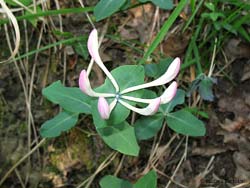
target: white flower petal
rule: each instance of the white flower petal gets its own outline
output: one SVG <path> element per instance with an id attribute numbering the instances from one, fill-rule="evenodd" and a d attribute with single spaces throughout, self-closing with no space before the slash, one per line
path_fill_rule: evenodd
<path id="1" fill-rule="evenodd" d="M 161 104 L 163 104 L 167 103 L 171 101 L 175 95 L 177 90 L 177 82 L 174 81 L 163 93 L 160 97 L 161 101 Z M 131 96 L 127 96 L 121 95 L 121 98 L 124 99 L 136 102 L 144 103 L 148 103 L 148 104 L 152 102 L 156 98 L 152 99 L 144 99 Z"/>
<path id="2" fill-rule="evenodd" d="M 110 111 L 108 102 L 107 101 L 104 97 L 99 97 L 98 102 L 98 110 L 100 115 L 102 119 L 108 119 L 110 115 Z"/>
<path id="3" fill-rule="evenodd" d="M 147 116 L 155 114 L 158 110 L 161 102 L 161 99 L 159 98 L 157 98 L 153 100 L 152 101 L 147 107 L 141 109 L 133 106 L 129 104 L 124 101 L 121 100 L 121 99 L 117 101 L 127 108 L 133 111 L 142 115 Z"/>
<path id="4" fill-rule="evenodd" d="M 173 62 L 172 62 L 167 70 L 162 76 L 155 80 L 151 82 L 144 84 L 131 87 L 126 89 L 121 92 L 121 94 L 123 94 L 137 90 L 146 88 L 156 86 L 163 85 L 169 82 L 174 79 L 177 75 L 179 71 L 180 67 L 180 60 L 177 56 L 177 58 L 175 58 Z"/>
<path id="5" fill-rule="evenodd" d="M 121 95 L 121 98 L 124 99 L 136 102 L 143 103 L 147 103 L 148 104 L 152 102 L 152 100 L 155 100 L 153 99 L 144 99 L 131 96 L 127 96 Z"/>
<path id="6" fill-rule="evenodd" d="M 102 61 L 100 57 L 98 47 L 99 49 L 98 40 L 98 34 L 96 29 L 93 29 L 89 36 L 87 46 L 88 46 L 88 50 L 91 56 L 95 61 L 98 65 L 104 72 L 110 80 L 114 86 L 117 92 L 119 91 L 119 87 L 115 79 L 114 78 L 105 66 Z"/>
<path id="7" fill-rule="evenodd" d="M 106 93 L 98 93 L 94 91 L 91 87 L 89 79 L 87 75 L 87 74 L 86 70 L 82 70 L 79 77 L 79 86 L 81 90 L 81 91 L 90 96 L 95 97 L 101 97 L 99 96 L 106 97 L 114 97 L 115 95 L 116 94 Z"/>
<path id="8" fill-rule="evenodd" d="M 110 110 L 110 114 L 114 108 L 115 107 L 117 103 L 117 99 L 115 98 L 111 103 L 109 106 Z"/>
<path id="9" fill-rule="evenodd" d="M 171 84 L 164 92 L 160 97 L 161 99 L 161 104 L 165 104 L 169 102 L 173 99 L 176 94 L 178 85 L 177 82 L 173 81 L 175 82 L 172 82 Z"/>

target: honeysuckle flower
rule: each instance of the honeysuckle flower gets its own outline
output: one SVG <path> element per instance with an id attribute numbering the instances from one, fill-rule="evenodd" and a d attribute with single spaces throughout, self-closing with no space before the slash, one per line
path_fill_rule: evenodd
<path id="1" fill-rule="evenodd" d="M 90 34 L 88 40 L 88 50 L 91 56 L 97 64 L 103 71 L 110 80 L 113 85 L 115 89 L 115 93 L 99 93 L 94 91 L 91 87 L 87 72 L 86 70 L 82 70 L 80 74 L 79 81 L 79 86 L 82 91 L 86 94 L 90 96 L 99 98 L 98 101 L 98 110 L 100 115 L 102 119 L 108 119 L 112 111 L 115 107 L 117 103 L 119 103 L 129 109 L 139 114 L 147 116 L 155 114 L 158 111 L 160 104 L 165 104 L 172 100 L 176 93 L 177 89 L 177 84 L 174 80 L 163 93 L 162 95 L 156 98 L 152 99 L 144 99 L 126 95 L 128 93 L 142 89 L 163 85 L 173 80 L 177 75 L 179 71 L 180 67 L 180 59 L 176 57 L 170 65 L 165 73 L 157 79 L 151 82 L 131 87 L 125 89 L 121 91 L 117 82 L 115 79 L 105 66 L 102 61 L 99 54 L 98 47 L 99 49 L 98 41 L 98 37 L 97 30 L 94 29 Z M 138 108 L 131 105 L 124 100 L 130 101 L 149 104 L 144 108 Z M 113 98 L 113 101 L 109 104 L 106 98 Z"/>

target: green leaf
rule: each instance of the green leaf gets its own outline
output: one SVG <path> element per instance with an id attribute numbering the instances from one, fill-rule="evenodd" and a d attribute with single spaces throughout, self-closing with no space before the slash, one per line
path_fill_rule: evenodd
<path id="1" fill-rule="evenodd" d="M 26 6 L 30 5 L 32 2 L 32 0 L 18 0 L 19 2 Z M 19 5 L 12 0 L 5 0 L 5 2 L 13 6 L 21 6 Z"/>
<path id="2" fill-rule="evenodd" d="M 125 180 L 115 177 L 115 176 L 108 175 L 104 177 L 103 177 L 100 182 L 99 185 L 100 183 L 101 188 L 133 188 L 133 185 L 129 182 Z"/>
<path id="3" fill-rule="evenodd" d="M 55 29 L 51 31 L 53 32 L 52 33 L 57 36 L 60 37 L 68 39 L 74 37 L 74 35 L 70 32 L 62 31 Z M 79 41 L 84 41 L 85 40 L 86 41 L 84 37 L 82 40 Z M 76 41 L 78 40 L 74 41 L 71 43 L 76 42 L 78 42 Z"/>
<path id="4" fill-rule="evenodd" d="M 161 61 L 157 64 L 146 64 L 144 65 L 145 69 L 145 74 L 150 77 L 157 78 L 164 74 L 167 70 L 167 69 L 173 60 L 173 58 L 167 58 L 160 60 Z"/>
<path id="5" fill-rule="evenodd" d="M 158 64 L 145 64 L 145 72 L 146 76 L 156 78 L 158 74 L 159 70 L 159 68 Z"/>
<path id="6" fill-rule="evenodd" d="M 75 48 L 76 53 L 84 58 L 84 60 L 87 60 L 89 55 L 87 45 L 87 37 L 85 41 L 77 41 L 73 44 L 74 50 Z"/>
<path id="7" fill-rule="evenodd" d="M 64 111 L 60 113 L 52 119 L 49 120 L 42 124 L 42 126 L 40 130 L 40 133 L 42 137 L 47 138 L 56 137 L 60 135 L 62 131 L 66 131 L 73 127 L 77 122 L 78 118 L 78 113 L 73 113 Z"/>
<path id="8" fill-rule="evenodd" d="M 135 133 L 138 140 L 145 140 L 150 138 L 156 135 L 159 130 L 161 129 L 164 117 L 158 115 L 157 117 L 156 115 L 154 116 L 142 117 L 136 121 L 134 127 L 135 125 Z"/>
<path id="9" fill-rule="evenodd" d="M 37 25 L 38 18 L 34 17 L 36 18 L 34 18 L 33 19 L 32 17 L 27 19 L 35 28 Z M 38 7 L 37 5 L 36 9 L 36 13 L 41 13 L 42 11 L 42 10 L 39 5 Z M 33 14 L 28 11 L 26 9 L 24 15 L 28 16 Z M 33 11 L 33 8 L 32 9 Z"/>
<path id="10" fill-rule="evenodd" d="M 117 125 L 112 125 L 105 127 L 97 129 L 97 131 L 107 145 L 113 149 L 118 151 L 122 153 L 127 155 L 138 156 L 139 152 L 139 147 L 136 138 L 135 134 L 134 127 L 130 126 L 126 121 L 123 122 Z"/>
<path id="11" fill-rule="evenodd" d="M 211 2 L 205 2 L 204 4 L 209 10 L 214 12 L 215 10 L 215 5 Z"/>
<path id="12" fill-rule="evenodd" d="M 62 82 L 58 81 L 52 84 L 44 89 L 43 90 L 42 92 L 45 97 L 52 102 L 61 106 L 66 110 L 72 112 L 83 113 L 90 114 L 91 112 L 91 108 L 90 104 L 91 102 L 91 98 L 83 93 L 79 88 L 71 88 L 65 87 L 60 83 Z"/>
<path id="13" fill-rule="evenodd" d="M 111 71 L 111 73 L 117 82 L 119 86 L 121 91 L 129 87 L 137 85 L 144 83 L 144 70 L 143 66 L 133 65 L 125 65 L 117 68 Z M 128 116 L 130 112 L 130 110 L 123 106 L 119 103 L 117 103 L 117 104 L 113 110 L 108 121 L 108 122 L 114 124 L 118 124 L 124 121 Z M 112 84 L 108 78 L 106 78 L 105 83 L 101 86 L 95 89 L 99 92 L 110 93 L 115 93 L 115 90 Z M 99 128 L 101 126 L 102 127 L 105 122 L 105 121 L 98 118 L 99 114 L 97 110 L 97 99 L 92 106 L 93 106 L 92 112 L 95 124 L 95 126 L 96 124 Z M 131 95 L 135 97 L 141 97 L 143 94 L 143 90 L 139 90 L 137 91 L 129 93 L 125 95 Z M 107 98 L 108 102 L 111 103 L 113 100 L 113 98 Z M 128 102 L 129 104 L 133 105 L 136 103 L 132 102 Z M 98 125 L 95 123 L 99 123 L 101 125 Z"/>
<path id="14" fill-rule="evenodd" d="M 173 8 L 173 1 L 171 0 L 151 0 L 154 4 L 158 6 L 162 9 L 164 9 L 169 10 Z"/>
<path id="15" fill-rule="evenodd" d="M 209 119 L 209 115 L 204 111 L 201 111 L 198 107 L 194 107 L 190 108 L 192 107 L 188 107 L 183 109 L 185 109 L 185 110 L 190 112 L 195 115 L 198 115 L 203 118 Z"/>
<path id="16" fill-rule="evenodd" d="M 168 124 L 169 127 L 176 132 L 182 134 L 192 136 L 204 136 L 206 131 L 204 123 L 194 116 L 189 112 L 184 110 L 181 110 L 173 113 L 169 113 L 166 117 L 166 120 Z"/>
<path id="17" fill-rule="evenodd" d="M 213 80 L 211 78 L 207 77 L 206 77 L 200 82 L 199 87 L 199 93 L 203 99 L 209 101 L 213 101 L 214 99 L 213 91 L 212 90 L 213 84 Z"/>
<path id="18" fill-rule="evenodd" d="M 183 104 L 185 101 L 185 91 L 181 89 L 178 89 L 176 94 L 175 96 L 169 103 L 161 105 L 159 110 L 164 114 L 165 114 L 165 115 L 173 110 L 175 106 Z"/>
<path id="19" fill-rule="evenodd" d="M 134 188 L 157 188 L 157 175 L 155 171 L 152 170 L 149 172 L 141 178 L 134 184 Z"/>
<path id="20" fill-rule="evenodd" d="M 165 9 L 168 10 L 173 8 L 173 0 L 140 0 L 138 1 L 143 3 L 147 2 L 151 2 L 155 4 L 157 7 L 158 5 L 161 9 Z"/>
<path id="21" fill-rule="evenodd" d="M 94 12 L 94 16 L 95 16 L 97 21 L 99 21 L 105 18 L 106 18 L 119 10 L 123 5 L 126 1 L 127 0 L 100 0 L 96 6 L 95 5 Z"/>

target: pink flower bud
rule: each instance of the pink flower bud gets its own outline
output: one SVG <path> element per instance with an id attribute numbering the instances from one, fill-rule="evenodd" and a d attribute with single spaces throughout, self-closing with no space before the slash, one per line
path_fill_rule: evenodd
<path id="1" fill-rule="evenodd" d="M 110 111 L 108 102 L 107 101 L 104 97 L 99 97 L 98 102 L 98 110 L 100 115 L 102 119 L 108 119 L 110 115 Z"/>
<path id="2" fill-rule="evenodd" d="M 86 94 L 88 95 L 87 89 L 88 91 L 87 87 L 87 85 L 88 79 L 87 81 L 88 77 L 87 79 L 87 74 L 86 70 L 82 70 L 79 77 L 79 86 L 82 91 Z"/>

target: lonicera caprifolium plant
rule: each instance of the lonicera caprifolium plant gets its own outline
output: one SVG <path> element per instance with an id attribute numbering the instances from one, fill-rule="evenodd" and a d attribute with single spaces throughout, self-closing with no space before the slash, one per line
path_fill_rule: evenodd
<path id="1" fill-rule="evenodd" d="M 106 76 L 104 84 L 92 90 L 89 78 L 91 72 L 92 64 L 91 62 L 87 70 L 82 70 L 79 77 L 79 88 L 64 87 L 60 81 L 55 82 L 43 90 L 43 95 L 52 102 L 59 105 L 64 109 L 57 116 L 52 119 L 45 122 L 42 126 L 40 132 L 43 137 L 55 137 L 60 135 L 63 131 L 67 131 L 77 123 L 79 114 L 87 114 L 92 115 L 93 121 L 98 134 L 110 148 L 127 155 L 138 156 L 140 148 L 137 141 L 153 138 L 161 128 L 164 120 L 166 121 L 169 127 L 176 132 L 181 134 L 193 136 L 202 136 L 206 133 L 204 124 L 187 110 L 184 109 L 172 112 L 175 107 L 184 103 L 185 93 L 182 89 L 177 89 L 177 82 L 173 80 L 179 72 L 181 63 L 179 57 L 172 60 L 169 66 L 165 63 L 154 64 L 142 66 L 143 65 L 126 65 L 118 67 L 110 72 L 103 63 L 100 57 L 98 49 L 99 47 L 97 30 L 94 29 L 90 34 L 88 40 L 87 45 L 89 53 L 96 64 L 102 69 Z M 142 115 L 135 121 L 134 125 L 130 125 L 127 121 L 131 111 Z M 150 77 L 156 77 L 153 81 L 144 84 L 145 76 L 145 72 Z M 153 87 L 162 88 L 157 92 L 148 89 Z M 111 176 L 107 176 L 117 182 L 124 181 Z M 105 178 L 99 184 L 105 184 Z M 164 85 L 170 83 L 167 89 Z M 106 186 L 101 187 L 106 188 Z"/>

